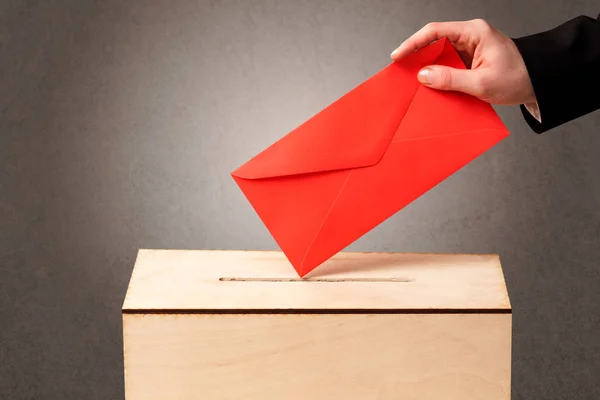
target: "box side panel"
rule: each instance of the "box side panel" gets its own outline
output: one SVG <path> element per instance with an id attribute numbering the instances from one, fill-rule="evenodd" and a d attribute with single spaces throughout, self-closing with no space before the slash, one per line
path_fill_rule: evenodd
<path id="1" fill-rule="evenodd" d="M 373 399 L 466 400 L 508 400 L 510 395 L 511 341 L 511 314 L 383 314 L 331 315 L 325 314 L 183 315 L 154 314 L 150 315 L 124 315 L 124 353 L 127 400 L 247 399 L 252 400 L 284 399 L 289 400 Z"/>

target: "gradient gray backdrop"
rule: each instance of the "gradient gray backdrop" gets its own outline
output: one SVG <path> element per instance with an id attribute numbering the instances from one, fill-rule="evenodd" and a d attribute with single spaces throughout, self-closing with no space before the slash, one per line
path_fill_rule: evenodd
<path id="1" fill-rule="evenodd" d="M 123 399 L 123 371 L 120 309 L 138 248 L 230 249 L 277 249 L 274 242 L 230 177 L 230 171 L 387 64 L 391 50 L 428 21 L 483 17 L 512 37 L 547 29 L 579 14 L 598 15 L 600 1 L 548 0 L 524 1 L 382 1 L 201 1 L 99 1 L 79 0 L 25 1 L 0 1 L 0 399 Z M 513 135 L 351 246 L 356 251 L 498 252 L 501 256 L 514 309 L 513 399 L 600 399 L 600 156 L 600 112 L 540 136 L 530 132 L 516 107 L 497 109 Z"/>

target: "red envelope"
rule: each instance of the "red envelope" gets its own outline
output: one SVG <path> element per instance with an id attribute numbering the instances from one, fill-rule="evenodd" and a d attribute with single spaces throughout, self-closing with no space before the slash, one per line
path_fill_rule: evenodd
<path id="1" fill-rule="evenodd" d="M 419 69 L 432 63 L 465 69 L 464 65 L 449 41 L 443 38 L 398 62 L 392 63 L 270 146 L 233 172 L 232 176 L 300 277 L 305 275 L 509 135 L 508 131 L 490 105 L 474 97 L 455 92 L 436 91 L 420 84 L 415 77 Z"/>

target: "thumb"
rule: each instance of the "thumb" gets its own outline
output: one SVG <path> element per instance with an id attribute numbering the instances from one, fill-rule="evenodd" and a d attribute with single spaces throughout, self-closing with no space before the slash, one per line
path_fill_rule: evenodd
<path id="1" fill-rule="evenodd" d="M 466 93 L 477 97 L 482 91 L 479 77 L 477 71 L 468 69 L 457 69 L 445 66 L 433 65 L 421 69 L 418 74 L 418 80 L 424 85 L 435 89 L 456 91 Z"/>

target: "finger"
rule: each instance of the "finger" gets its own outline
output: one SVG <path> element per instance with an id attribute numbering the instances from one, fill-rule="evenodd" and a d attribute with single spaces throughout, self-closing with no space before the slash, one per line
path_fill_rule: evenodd
<path id="1" fill-rule="evenodd" d="M 418 74 L 418 80 L 423 84 L 434 89 L 456 91 L 461 92 L 481 98 L 483 94 L 490 91 L 483 86 L 483 81 L 481 78 L 481 71 L 464 69 L 457 69 L 445 66 L 435 65 L 423 68 Z"/>
<path id="2" fill-rule="evenodd" d="M 436 40 L 446 37 L 452 42 L 458 42 L 466 29 L 466 25 L 465 22 L 434 22 L 426 25 L 406 40 L 396 49 L 391 54 L 392 59 L 398 60 L 425 46 Z"/>

